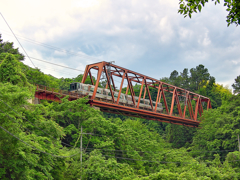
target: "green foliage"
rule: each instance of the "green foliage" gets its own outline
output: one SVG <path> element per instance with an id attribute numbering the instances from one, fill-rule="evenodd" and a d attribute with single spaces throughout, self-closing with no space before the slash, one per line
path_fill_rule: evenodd
<path id="1" fill-rule="evenodd" d="M 22 61 L 20 60 L 24 60 L 24 58 L 23 54 L 19 53 L 19 51 L 17 47 L 16 50 L 13 46 L 13 43 L 11 42 L 12 43 L 8 42 L 3 42 L 3 40 L 1 38 L 1 33 L 0 36 L 0 64 L 2 60 L 1 58 L 1 54 L 5 53 L 9 53 L 14 55 L 17 58 L 15 59 Z"/>
<path id="2" fill-rule="evenodd" d="M 200 64 L 200 65 L 195 68 L 191 68 L 190 70 L 191 76 L 190 88 L 192 91 L 196 91 L 200 89 L 201 87 L 205 86 L 210 77 L 210 74 L 208 73 L 208 69 L 204 67 L 204 66 Z"/>
<path id="3" fill-rule="evenodd" d="M 102 156 L 101 152 L 94 150 L 89 154 L 89 158 L 84 162 L 83 169 L 83 179 L 90 179 L 88 180 L 95 179 L 104 179 L 108 180 L 117 179 L 121 179 L 124 177 L 128 177 L 128 178 L 132 177 L 136 177 L 135 176 L 133 169 L 126 163 L 118 163 L 114 157 L 112 158 L 106 158 Z"/>
<path id="4" fill-rule="evenodd" d="M 239 110 L 240 104 L 240 95 L 235 95 L 237 96 L 232 95 L 232 97 L 224 101 L 222 106 L 216 109 L 212 109 L 208 111 L 204 112 L 203 120 L 201 124 L 201 128 L 197 132 L 193 139 L 193 150 L 208 151 L 214 151 L 218 150 L 222 152 L 218 153 L 223 157 L 227 155 L 228 150 L 236 150 L 238 142 L 237 141 L 237 136 L 240 132 L 240 108 Z M 196 154 L 198 157 L 205 156 L 212 156 L 215 152 L 204 152 L 206 153 Z"/>
<path id="5" fill-rule="evenodd" d="M 11 54 L 6 54 L 4 60 L 3 58 L 3 62 L 0 65 L 0 82 L 4 83 L 9 82 L 15 85 L 24 86 L 29 86 L 29 82 L 28 84 L 27 79 L 25 75 L 25 74 L 22 73 L 20 67 L 20 62 Z"/>
<path id="6" fill-rule="evenodd" d="M 233 89 L 235 89 L 233 91 L 236 95 L 236 93 L 240 93 L 240 76 L 237 76 L 236 80 L 235 78 L 235 82 L 236 83 L 232 84 Z"/>
<path id="7" fill-rule="evenodd" d="M 56 158 L 33 149 L 32 146 L 42 151 L 57 155 L 63 155 L 63 150 L 60 150 L 61 144 L 59 142 L 45 134 L 23 118 L 26 117 L 30 121 L 53 136 L 59 138 L 64 135 L 62 130 L 55 122 L 45 119 L 41 114 L 43 113 L 37 107 L 28 103 L 27 99 L 32 98 L 32 92 L 29 91 L 28 87 L 22 87 L 10 84 L 11 83 L 0 83 L 0 110 L 1 108 L 0 117 L 0 125 L 7 130 L 31 146 L 29 146 L 0 129 L 0 144 L 1 148 L 0 159 L 0 179 L 54 179 L 54 173 L 52 175 L 53 167 L 58 168 L 59 164 L 54 162 L 61 162 L 61 159 Z M 16 111 L 15 112 L 2 102 L 7 102 L 8 105 Z"/>
<path id="8" fill-rule="evenodd" d="M 173 124 L 169 124 L 166 129 L 166 132 L 167 138 L 166 138 L 168 142 L 172 143 L 172 147 L 174 148 L 178 148 L 186 146 L 187 147 L 192 143 L 192 139 L 194 134 L 196 131 L 196 129 L 194 128 L 182 126 L 177 125 Z"/>
<path id="9" fill-rule="evenodd" d="M 183 14 L 185 18 L 187 16 L 191 17 L 193 13 L 201 12 L 202 8 L 207 2 L 208 4 L 208 0 L 180 0 L 178 13 Z M 228 27 L 230 24 L 234 24 L 239 25 L 240 23 L 240 4 L 238 0 L 224 0 L 224 4 L 223 5 L 227 7 L 226 11 L 228 11 L 227 19 Z M 220 3 L 220 0 L 212 0 L 215 1 L 215 5 L 218 3 Z"/>

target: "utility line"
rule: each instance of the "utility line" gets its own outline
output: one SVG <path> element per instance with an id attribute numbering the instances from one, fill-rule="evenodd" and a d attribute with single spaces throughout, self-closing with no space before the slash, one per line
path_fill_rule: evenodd
<path id="1" fill-rule="evenodd" d="M 32 59 L 46 63 L 50 64 L 61 67 L 71 69 L 72 70 L 84 72 L 83 70 L 80 70 L 72 68 L 65 66 L 53 63 L 36 58 L 32 57 L 31 56 Z"/>
<path id="2" fill-rule="evenodd" d="M 62 49 L 52 46 L 38 42 L 39 44 L 37 45 L 43 44 L 44 46 L 44 47 L 56 50 L 63 52 L 68 52 L 68 54 L 76 55 L 82 57 L 87 58 L 85 59 L 90 59 L 101 60 L 96 58 L 90 57 L 90 58 L 86 56 L 81 55 L 74 53 L 71 52 L 67 50 Z M 32 57 L 30 58 L 33 59 L 47 63 L 63 67 L 70 69 L 84 72 L 85 71 L 75 69 L 60 65 L 52 63 L 42 60 Z M 37 42 L 37 41 L 29 39 L 31 41 L 33 41 Z M 114 80 L 117 82 L 121 83 L 120 81 Z M 28 38 L 23 37 L 26 39 L 28 39 Z M 95 74 L 97 73 L 93 73 L 91 74 Z M 126 85 L 125 82 L 124 85 Z M 48 46 L 50 47 L 47 47 Z"/>
<path id="3" fill-rule="evenodd" d="M 155 154 L 155 156 L 154 156 L 150 154 L 126 154 L 125 152 L 125 154 L 118 152 L 101 152 L 104 153 L 109 153 L 113 155 L 124 156 L 134 156 L 132 157 L 137 156 L 139 156 L 149 158 L 157 158 L 155 157 L 160 155 L 161 154 Z M 179 154 L 179 152 L 170 154 L 166 153 L 163 153 L 162 151 L 161 155 L 171 155 L 171 156 L 177 154 Z M 212 159 L 216 157 L 211 156 L 204 156 L 199 158 Z M 90 148 L 86 148 L 87 152 L 93 152 L 89 150 L 88 149 Z M 188 154 L 186 153 L 188 152 L 183 153 L 186 155 L 189 155 L 192 157 L 190 153 Z M 222 157 L 228 157 L 226 156 L 219 156 Z M 183 154 L 182 152 L 181 154 Z"/>
<path id="4" fill-rule="evenodd" d="M 108 151 L 123 152 L 151 152 L 156 153 L 158 152 L 150 151 L 133 151 L 121 150 L 105 149 L 89 148 L 85 148 L 88 149 L 96 150 L 94 149 Z M 233 150 L 220 150 L 216 151 L 192 151 L 188 153 L 195 152 L 222 152 L 235 151 Z M 23 141 L 18 138 L 9 132 L 10 131 L 5 130 L 2 126 L 1 128 L 12 135 L 18 139 L 23 142 Z M 6 105 L 12 109 L 13 111 L 17 113 L 17 112 L 4 102 L 0 99 L 0 101 L 1 101 Z M 23 119 L 25 119 L 31 123 L 34 127 L 36 127 L 35 125 L 30 122 L 30 121 L 25 118 Z M 62 143 L 72 147 L 74 147 L 70 145 L 63 142 Z M 46 133 L 46 132 L 38 128 L 40 130 Z M 40 150 L 40 151 L 44 153 L 46 152 L 44 152 Z M 9 118 L 11 117 L 7 115 Z M 57 140 L 57 139 L 53 137 L 53 138 Z M 32 145 L 26 144 L 28 145 L 30 146 Z M 26 143 L 24 141 L 25 145 Z M 29 129 L 28 130 L 31 132 Z M 52 137 L 51 134 L 50 136 Z M 181 153 L 183 152 L 178 152 Z M 49 153 L 45 153 L 48 154 L 49 154 Z M 176 152 L 175 154 L 177 154 Z"/>
<path id="5" fill-rule="evenodd" d="M 154 161 L 150 160 L 138 159 L 127 158 L 114 156 L 105 155 L 101 155 L 103 156 L 113 158 L 122 159 L 134 161 L 138 161 L 151 162 L 165 164 L 175 163 L 176 165 L 176 163 L 179 164 L 193 164 L 192 162 L 188 162 L 184 161 L 186 162 L 182 161 L 184 162 L 178 161 L 179 162 L 169 161 Z M 240 161 L 240 160 L 235 160 L 231 161 L 227 161 L 230 162 L 235 162 Z M 210 164 L 215 162 L 203 162 L 209 164 Z M 195 158 L 194 160 L 199 163 Z M 88 151 L 87 153 L 89 153 Z"/>
<path id="6" fill-rule="evenodd" d="M 48 135 L 54 139 L 58 141 L 58 139 L 57 139 L 43 130 L 35 125 L 30 121 L 24 117 L 21 117 L 26 120 L 30 123 L 35 127 L 47 135 Z M 13 111 L 20 116 L 22 116 L 17 112 L 10 106 L 2 100 L 0 98 L 1 103 L 2 102 L 7 106 Z M 74 147 L 66 143 L 62 142 L 64 144 L 70 147 Z"/>
<path id="7" fill-rule="evenodd" d="M 0 128 L 6 132 L 20 141 L 28 146 L 29 146 L 34 149 L 45 154 L 55 157 L 62 158 L 66 158 L 76 156 L 78 154 L 80 153 L 78 153 L 70 156 L 60 156 L 49 153 L 48 153 L 37 148 L 33 146 L 22 140 L 13 134 L 11 133 L 7 130 L 1 126 L 0 127 Z"/>
<path id="8" fill-rule="evenodd" d="M 73 70 L 80 71 L 81 72 L 85 72 L 82 70 L 76 69 L 61 65 L 53 63 L 43 60 L 37 58 L 31 57 L 32 59 L 46 63 L 51 64 L 57 66 L 64 67 L 62 68 L 67 68 Z M 113 81 L 117 82 L 122 83 L 119 81 L 115 80 Z M 96 73 L 91 73 L 96 75 L 98 74 Z M 124 83 L 123 83 L 123 85 L 128 85 Z"/>
<path id="9" fill-rule="evenodd" d="M 122 150 L 106 149 L 91 148 L 87 148 L 90 149 L 95 150 L 93 149 L 108 151 L 123 152 L 133 152 L 148 153 L 162 153 L 162 151 L 137 151 L 139 150 L 134 151 Z M 234 150 L 223 150 L 209 151 L 191 151 L 188 153 L 195 152 L 227 152 L 234 151 L 237 149 L 232 149 Z M 174 154 L 182 153 L 184 152 L 178 152 Z M 170 153 L 172 152 L 168 152 L 166 153 Z"/>
<path id="10" fill-rule="evenodd" d="M 32 61 L 23 47 L 18 39 L 15 35 L 11 28 L 8 24 L 3 15 L 1 14 L 3 13 L 0 13 L 5 22 L 11 31 L 14 36 L 18 42 L 19 44 L 22 48 L 29 59 L 33 65 L 35 67 L 34 63 Z"/>
<path id="11" fill-rule="evenodd" d="M 55 50 L 62 52 L 67 53 L 71 55 L 77 56 L 87 59 L 94 60 L 96 60 L 103 61 L 97 58 L 86 55 L 82 55 L 78 53 L 75 53 L 65 49 L 60 48 L 50 45 L 36 41 L 19 35 L 16 35 L 21 39 L 28 42 L 38 45 L 43 46 L 43 47 Z M 11 36 L 10 34 L 6 33 L 6 34 Z M 2 30 L 5 31 L 7 30 Z"/>
<path id="12" fill-rule="evenodd" d="M 68 72 L 57 69 L 45 67 L 44 65 L 40 64 L 36 64 L 38 68 L 40 65 L 41 69 L 51 70 L 49 71 L 53 72 L 53 71 L 62 73 L 73 76 L 73 77 L 77 76 L 79 76 L 75 74 L 75 75 L 71 73 L 68 73 Z M 77 73 L 77 72 L 76 71 L 76 73 Z"/>

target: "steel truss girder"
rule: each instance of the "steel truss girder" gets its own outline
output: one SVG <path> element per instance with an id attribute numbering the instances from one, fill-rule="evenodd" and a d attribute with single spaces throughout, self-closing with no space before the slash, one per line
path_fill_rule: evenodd
<path id="1" fill-rule="evenodd" d="M 186 111 L 189 111 L 190 119 L 196 121 L 198 117 L 201 117 L 203 109 L 201 102 L 207 102 L 207 109 L 211 108 L 211 104 L 210 99 L 206 97 L 175 86 L 169 84 L 133 71 L 127 69 L 104 61 L 98 63 L 87 65 L 83 76 L 82 83 L 84 83 L 87 77 L 87 75 L 91 73 L 91 69 L 97 70 L 98 72 L 96 83 L 93 95 L 90 100 L 93 101 L 95 98 L 96 93 L 100 78 L 100 75 L 104 72 L 107 78 L 107 84 L 106 88 L 109 88 L 111 93 L 112 99 L 112 104 L 119 105 L 120 94 L 122 90 L 123 86 L 123 81 L 126 80 L 127 82 L 127 86 L 126 95 L 130 91 L 132 98 L 133 104 L 135 108 L 139 109 L 139 105 L 140 99 L 142 95 L 142 90 L 144 89 L 143 99 L 145 99 L 147 93 L 149 99 L 152 112 L 156 112 L 157 105 L 163 98 L 164 106 L 166 111 L 166 115 L 168 115 L 174 119 L 175 117 L 173 115 L 174 103 L 176 103 L 179 116 L 187 120 L 186 115 Z M 120 92 L 118 96 L 116 101 L 115 101 L 113 92 L 112 87 L 113 86 L 115 92 L 116 90 L 113 76 L 122 78 L 120 89 Z M 140 93 L 138 99 L 138 103 L 137 101 L 135 105 L 135 101 L 134 98 L 135 94 L 132 83 L 134 82 L 141 83 L 141 88 Z M 158 89 L 158 92 L 155 106 L 153 106 L 151 94 L 149 87 Z M 172 100 L 170 106 L 170 111 L 167 102 L 166 97 L 164 92 L 172 93 Z M 186 100 L 184 105 L 183 112 L 180 104 L 179 97 L 183 97 L 187 99 Z M 106 70 L 108 66 L 113 68 L 110 71 L 110 78 Z M 196 101 L 195 109 L 193 112 L 193 107 L 191 101 Z"/>
<path id="2" fill-rule="evenodd" d="M 194 127 L 198 126 L 200 122 L 197 118 L 202 116 L 203 110 L 202 101 L 207 103 L 206 109 L 212 108 L 211 103 L 209 98 L 169 84 L 153 78 L 135 72 L 107 62 L 103 62 L 87 65 L 82 79 L 83 84 L 86 80 L 86 79 L 89 74 L 91 81 L 92 85 L 95 85 L 93 95 L 89 97 L 89 102 L 91 105 L 98 106 L 103 111 L 107 111 L 113 113 L 117 113 L 121 112 L 121 114 L 129 116 L 139 117 L 151 120 L 156 120 L 158 121 L 171 123 Z M 85 96 L 70 92 L 66 93 L 58 92 L 54 92 L 54 88 L 50 91 L 43 87 L 39 88 L 37 85 L 37 90 L 34 96 L 40 99 L 45 99 L 54 101 L 61 102 L 61 98 L 66 97 L 64 96 L 69 95 L 69 100 L 74 100 Z M 102 72 L 106 74 L 107 83 L 105 88 L 109 88 L 112 98 L 112 102 L 107 102 L 96 100 L 96 95 L 98 86 L 100 82 Z M 127 87 L 126 94 L 130 91 L 131 96 L 133 103 L 133 107 L 125 106 L 119 104 L 120 96 L 123 86 L 124 81 L 127 81 Z M 149 99 L 151 108 L 151 111 L 140 109 L 139 105 L 141 98 L 146 99 L 146 93 Z M 140 92 L 136 104 L 134 98 L 135 94 L 132 82 L 135 82 L 141 84 Z M 115 85 L 116 84 L 113 77 L 121 77 L 121 82 L 118 96 L 116 101 L 114 95 L 114 91 L 117 91 Z M 155 101 L 155 106 L 153 105 L 151 93 L 149 87 L 157 89 L 157 97 Z M 157 104 L 162 100 L 166 113 L 161 113 L 157 112 Z M 91 71 L 92 68 L 98 71 L 95 84 L 94 82 Z M 167 99 L 165 93 L 170 93 L 172 94 L 170 106 L 168 106 Z M 176 103 L 177 108 L 178 112 L 178 116 L 173 116 L 174 103 Z M 185 101 L 183 111 L 180 102 L 179 97 L 184 97 Z M 185 117 L 188 110 L 190 119 Z M 192 103 L 193 101 L 195 101 L 195 109 Z M 109 72 L 108 67 L 112 67 Z"/>

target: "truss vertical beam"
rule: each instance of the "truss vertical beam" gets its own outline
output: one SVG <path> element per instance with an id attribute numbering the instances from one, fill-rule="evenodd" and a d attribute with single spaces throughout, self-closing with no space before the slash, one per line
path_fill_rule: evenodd
<path id="1" fill-rule="evenodd" d="M 126 76 L 128 83 L 128 84 L 130 91 L 131 95 L 134 106 L 136 106 L 136 103 L 135 102 L 133 89 L 131 87 L 131 83 L 127 73 L 126 71 Z"/>
<path id="2" fill-rule="evenodd" d="M 182 117 L 182 113 L 181 106 L 179 101 L 177 89 L 176 88 L 175 94 L 177 95 L 175 96 L 178 110 L 179 116 Z"/>
<path id="3" fill-rule="evenodd" d="M 198 96 L 196 103 L 195 111 L 194 120 L 197 120 L 197 116 L 199 105 L 199 101 L 200 97 Z"/>
<path id="4" fill-rule="evenodd" d="M 116 90 L 116 89 L 112 75 L 111 73 L 111 78 L 110 78 L 112 82 L 114 90 L 115 92 Z"/>
<path id="5" fill-rule="evenodd" d="M 158 87 L 157 99 L 156 100 L 154 113 L 155 112 L 157 111 L 157 106 L 159 102 L 157 101 L 159 101 L 159 97 L 161 93 L 161 82 Z M 160 96 L 160 98 L 161 98 L 161 97 Z"/>
<path id="6" fill-rule="evenodd" d="M 100 79 L 103 69 L 103 65 L 101 63 L 98 67 L 98 72 L 97 79 L 94 90 L 93 94 L 91 98 L 92 99 L 94 99 L 97 91 Z"/>
<path id="7" fill-rule="evenodd" d="M 106 74 L 107 80 L 108 85 L 111 93 L 113 103 L 115 103 L 114 95 L 112 89 L 110 81 L 110 78 L 107 72 L 106 66 L 104 66 L 104 70 Z"/>
<path id="8" fill-rule="evenodd" d="M 94 85 L 94 83 L 91 73 L 90 69 L 89 71 L 89 75 L 91 80 L 92 85 Z"/>
<path id="9" fill-rule="evenodd" d="M 200 118 L 203 112 L 202 108 L 201 97 L 199 100 L 199 112 Z"/>
<path id="10" fill-rule="evenodd" d="M 190 118 L 194 120 L 194 115 L 193 108 L 191 102 L 190 96 L 187 97 L 189 97 L 188 101 L 188 105 L 190 116 Z"/>
<path id="11" fill-rule="evenodd" d="M 184 104 L 184 109 L 183 118 L 185 118 L 186 112 L 186 107 L 188 103 L 188 99 L 189 91 L 188 93 L 187 91 L 186 95 L 185 99 L 186 97 Z"/>
<path id="12" fill-rule="evenodd" d="M 146 81 L 146 80 L 145 78 L 145 83 L 147 90 L 150 102 L 150 103 L 152 110 L 153 111 L 154 111 L 152 101 L 151 95 L 149 89 L 148 85 Z"/>
<path id="13" fill-rule="evenodd" d="M 171 108 L 169 116 L 170 115 L 172 115 L 174 106 L 175 94 L 176 89 L 174 87 L 172 98 Z"/>
<path id="14" fill-rule="evenodd" d="M 145 86 L 143 99 L 145 99 L 146 93 L 146 84 Z M 144 81 L 145 81 L 145 80 L 144 79 Z"/>
<path id="15" fill-rule="evenodd" d="M 169 113 L 169 112 L 166 99 L 164 92 L 163 85 L 161 85 L 163 98 L 165 106 L 166 112 L 168 115 Z"/>
<path id="16" fill-rule="evenodd" d="M 139 108 L 139 106 L 141 99 L 142 91 L 144 83 L 144 79 L 143 78 L 140 91 L 138 101 L 137 108 Z"/>
<path id="17" fill-rule="evenodd" d="M 87 77 L 89 70 L 89 65 L 87 65 L 85 69 L 85 70 L 81 83 L 84 83 Z"/>
<path id="18" fill-rule="evenodd" d="M 127 86 L 126 93 L 125 92 L 126 96 L 128 94 L 129 86 L 128 84 Z"/>
<path id="19" fill-rule="evenodd" d="M 118 93 L 117 104 L 119 104 L 119 101 L 122 89 L 123 84 L 125 77 L 125 71 L 122 76 L 122 79 L 119 92 Z"/>
<path id="20" fill-rule="evenodd" d="M 129 79 L 130 81 L 130 91 L 132 91 L 133 95 L 134 97 L 135 95 L 135 94 L 132 83 L 131 79 Z"/>

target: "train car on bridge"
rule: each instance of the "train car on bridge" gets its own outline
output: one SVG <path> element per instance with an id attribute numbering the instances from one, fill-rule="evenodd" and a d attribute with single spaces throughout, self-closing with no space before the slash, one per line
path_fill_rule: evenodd
<path id="1" fill-rule="evenodd" d="M 81 83 L 75 82 L 77 83 L 72 83 L 71 82 L 69 91 L 72 92 L 77 93 L 84 96 L 87 96 L 87 94 L 90 98 L 93 94 L 95 86 L 93 85 L 92 85 Z M 108 89 L 101 88 L 97 88 L 96 96 L 95 97 L 101 101 L 110 102 L 112 101 L 112 98 L 110 90 Z M 123 93 L 121 93 L 119 101 L 120 105 L 128 106 L 130 107 L 134 107 L 134 104 L 132 100 L 132 96 L 131 95 L 127 95 Z M 150 105 L 150 100 L 141 98 L 140 101 L 139 108 L 151 111 L 152 109 Z M 158 112 L 162 113 L 163 111 L 162 103 L 157 103 L 157 112 Z M 113 90 L 115 102 L 116 101 L 119 93 L 120 92 L 114 91 Z M 134 95 L 135 104 L 137 104 L 139 97 L 135 96 Z M 155 107 L 156 102 L 154 101 L 152 101 L 152 102 Z"/>

